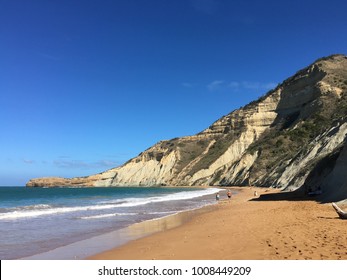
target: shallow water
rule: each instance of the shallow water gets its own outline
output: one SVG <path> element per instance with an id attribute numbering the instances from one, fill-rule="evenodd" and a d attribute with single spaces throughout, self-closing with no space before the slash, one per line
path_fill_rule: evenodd
<path id="1" fill-rule="evenodd" d="M 175 214 L 182 211 L 199 208 L 209 204 L 215 203 L 214 194 L 220 190 L 216 188 L 201 189 L 193 188 L 141 188 L 137 187 L 97 188 L 46 188 L 0 187 L 0 259 L 16 259 L 39 254 L 61 247 L 107 233 L 113 232 L 141 222 Z"/>

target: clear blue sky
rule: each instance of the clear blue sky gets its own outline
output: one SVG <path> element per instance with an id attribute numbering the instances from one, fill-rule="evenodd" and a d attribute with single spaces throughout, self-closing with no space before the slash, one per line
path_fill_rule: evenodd
<path id="1" fill-rule="evenodd" d="M 316 1 L 182 0 L 0 0 L 0 185 L 24 185 L 31 177 L 58 176 L 68 177 L 90 175 L 119 165 L 161 140 L 198 133 L 219 118 L 257 98 L 300 69 L 320 57 L 336 53 L 347 53 L 347 4 L 345 0 Z"/>

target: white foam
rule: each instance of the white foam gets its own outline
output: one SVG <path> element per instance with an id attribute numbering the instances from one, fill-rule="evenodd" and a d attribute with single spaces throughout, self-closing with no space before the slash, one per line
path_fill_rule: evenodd
<path id="1" fill-rule="evenodd" d="M 30 206 L 26 206 L 20 210 L 16 210 L 11 212 L 4 213 L 0 213 L 0 220 L 7 220 L 25 218 L 30 218 L 37 217 L 45 215 L 60 214 L 82 211 L 99 210 L 103 210 L 124 207 L 133 207 L 153 203 L 172 201 L 186 200 L 213 194 L 219 192 L 220 190 L 216 188 L 209 188 L 207 189 L 200 189 L 192 191 L 186 191 L 159 196 L 151 197 L 139 198 L 119 199 L 111 201 L 104 202 L 100 204 L 86 206 L 66 207 L 57 207 L 53 208 L 49 205 L 42 204 Z"/>
<path id="2" fill-rule="evenodd" d="M 36 210 L 44 209 L 48 209 L 52 208 L 52 205 L 46 204 L 35 204 L 37 205 L 32 205 L 21 207 L 22 209 L 27 210 L 33 210 L 38 209 Z"/>
<path id="3" fill-rule="evenodd" d="M 103 214 L 91 216 L 82 217 L 79 219 L 94 219 L 107 218 L 117 216 L 133 216 L 139 214 L 137 213 L 112 213 L 110 214 Z"/>
<path id="4" fill-rule="evenodd" d="M 186 191 L 175 193 L 169 194 L 162 196 L 151 197 L 145 198 L 134 198 L 109 201 L 106 203 L 113 203 L 121 205 L 118 207 L 129 207 L 142 205 L 150 203 L 164 202 L 169 201 L 174 201 L 191 199 L 200 197 L 208 195 L 214 194 L 220 191 L 220 189 L 214 188 L 209 188 L 207 189 L 201 189 L 194 191 Z"/>

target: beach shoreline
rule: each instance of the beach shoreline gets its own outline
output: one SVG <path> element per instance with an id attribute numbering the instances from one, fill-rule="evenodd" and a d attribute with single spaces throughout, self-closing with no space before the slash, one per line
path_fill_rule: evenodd
<path id="1" fill-rule="evenodd" d="M 215 205 L 207 206 L 206 211 L 198 212 L 191 211 L 192 215 L 189 219 L 178 225 L 129 242 L 117 247 L 86 258 L 92 260 L 192 260 L 248 260 L 284 260 L 295 259 L 302 260 L 307 259 L 311 260 L 347 259 L 347 232 L 346 221 L 339 220 L 330 204 L 320 204 L 311 200 L 300 201 L 296 200 L 258 200 L 259 195 L 279 192 L 278 190 L 252 187 L 231 187 L 230 189 L 238 193 L 229 200 L 225 198 Z"/>
<path id="2" fill-rule="evenodd" d="M 166 216 L 149 220 L 147 220 L 130 225 L 126 227 L 85 239 L 41 253 L 21 258 L 21 260 L 69 260 L 84 259 L 92 256 L 101 253 L 111 247 L 118 247 L 134 240 L 143 238 L 150 235 L 177 227 L 192 219 L 195 215 L 210 211 L 210 207 L 214 207 L 214 205 L 207 205 L 200 208 L 182 211 Z"/>
<path id="3" fill-rule="evenodd" d="M 177 188 L 135 187 L 99 188 L 76 189 L 72 188 L 35 189 L 15 188 L 0 188 L 2 199 L 0 218 L 1 245 L 0 254 L 3 259 L 84 259 L 89 256 L 120 245 L 129 240 L 127 232 L 132 231 L 126 227 L 136 224 L 140 224 L 145 221 L 154 220 L 188 210 L 200 208 L 204 206 L 216 203 L 215 194 L 221 190 L 217 188 L 200 188 L 184 187 Z M 140 234 L 137 236 L 141 237 L 141 227 L 137 226 Z"/>

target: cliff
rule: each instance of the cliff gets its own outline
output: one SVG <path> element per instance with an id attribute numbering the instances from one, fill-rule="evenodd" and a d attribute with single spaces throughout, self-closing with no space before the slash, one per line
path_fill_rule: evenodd
<path id="1" fill-rule="evenodd" d="M 92 186 L 142 186 L 165 185 L 240 185 L 270 186 L 287 190 L 294 190 L 300 188 L 305 192 L 322 192 L 332 199 L 347 199 L 347 186 L 343 179 L 343 172 L 346 171 L 347 151 L 345 147 L 347 128 L 347 57 L 343 55 L 333 55 L 318 60 L 300 71 L 257 100 L 219 119 L 208 128 L 196 135 L 159 142 L 121 166 L 93 176 L 72 179 L 54 178 L 31 179 L 26 186 L 64 186 L 69 185 Z"/>

